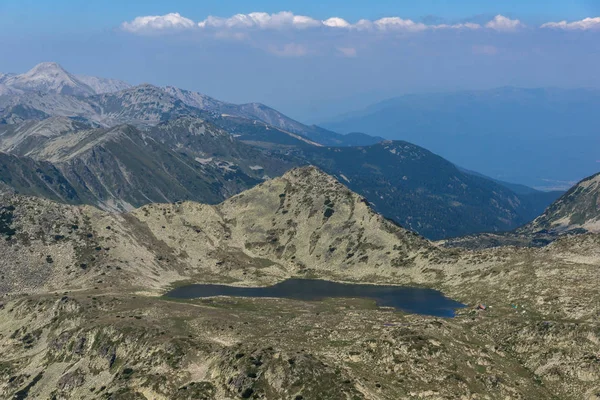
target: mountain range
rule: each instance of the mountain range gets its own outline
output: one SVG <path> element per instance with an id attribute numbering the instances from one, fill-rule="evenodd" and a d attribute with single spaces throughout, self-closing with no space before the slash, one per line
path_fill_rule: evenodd
<path id="1" fill-rule="evenodd" d="M 38 65 L 24 74 L 4 74 L 0 76 L 0 85 L 4 86 L 5 96 L 0 90 L 0 120 L 13 121 L 43 118 L 47 116 L 64 116 L 80 118 L 104 126 L 112 126 L 119 123 L 131 123 L 135 125 L 151 125 L 168 119 L 176 115 L 191 115 L 201 110 L 216 116 L 233 116 L 264 123 L 289 132 L 302 135 L 327 145 L 340 145 L 373 144 L 383 139 L 354 134 L 346 140 L 346 135 L 342 135 L 314 126 L 307 126 L 290 118 L 267 106 L 257 103 L 237 105 L 220 101 L 202 94 L 172 87 L 161 88 L 146 84 L 134 87 L 122 81 L 71 74 L 56 63 L 47 62 Z"/>
<path id="2" fill-rule="evenodd" d="M 208 122 L 187 117 L 160 124 L 147 131 L 142 131 L 130 125 L 120 125 L 110 128 L 94 128 L 64 117 L 53 117 L 45 120 L 5 126 L 5 130 L 0 129 L 0 151 L 10 152 L 13 157 L 5 157 L 5 170 L 12 170 L 10 162 L 32 159 L 31 171 L 4 179 L 5 183 L 19 188 L 19 192 L 32 195 L 50 190 L 53 194 L 49 198 L 70 203 L 89 203 L 108 209 L 126 210 L 151 202 L 170 202 L 192 199 L 209 203 L 215 203 L 257 184 L 267 177 L 280 175 L 294 164 L 276 157 L 268 157 L 253 148 L 235 140 L 232 136 Z M 60 179 L 52 178 L 45 173 L 49 162 L 62 174 Z M 38 184 L 27 183 L 30 176 L 39 176 Z"/>
<path id="3" fill-rule="evenodd" d="M 323 124 L 326 128 L 343 133 L 358 131 L 391 139 L 405 140 L 424 147 L 463 167 L 482 173 L 495 179 L 523 184 L 548 190 L 557 189 L 566 190 L 583 177 L 598 172 L 598 156 L 596 150 L 600 145 L 600 138 L 597 127 L 599 123 L 597 110 L 600 106 L 600 91 L 595 89 L 565 89 L 551 88 L 531 89 L 511 87 L 494 89 L 405 95 L 387 100 L 358 111 L 341 116 Z"/>
<path id="4" fill-rule="evenodd" d="M 153 202 L 192 200 L 214 204 L 272 177 L 279 176 L 291 167 L 312 164 L 337 177 L 367 199 L 383 215 L 431 239 L 439 239 L 481 232 L 495 232 L 511 230 L 534 219 L 556 198 L 556 194 L 547 195 L 528 188 L 515 187 L 467 172 L 421 147 L 403 141 L 388 141 L 362 134 L 343 135 L 314 126 L 307 126 L 261 104 L 232 105 L 198 93 L 171 87 L 162 88 L 147 84 L 131 87 L 123 83 L 100 79 L 80 79 L 53 63 L 45 63 L 22 75 L 3 76 L 2 83 L 16 93 L 0 95 L 0 151 L 9 153 L 2 156 L 4 174 L 0 174 L 4 187 L 29 195 L 48 195 L 51 199 L 75 204 L 86 203 L 114 210 L 127 210 Z"/>

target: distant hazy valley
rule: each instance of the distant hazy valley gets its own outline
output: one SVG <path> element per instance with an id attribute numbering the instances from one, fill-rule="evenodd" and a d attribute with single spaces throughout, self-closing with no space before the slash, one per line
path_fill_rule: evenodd
<path id="1" fill-rule="evenodd" d="M 531 89 L 510 87 L 496 89 L 455 92 L 406 95 L 380 102 L 362 110 L 344 115 L 324 124 L 325 127 L 342 133 L 359 131 L 392 139 L 402 139 L 424 147 L 465 167 L 498 179 L 551 190 L 560 189 L 566 190 L 576 181 L 597 171 L 600 167 L 596 150 L 600 145 L 597 110 L 600 105 L 600 91 L 595 89 L 567 89 L 549 88 Z"/>

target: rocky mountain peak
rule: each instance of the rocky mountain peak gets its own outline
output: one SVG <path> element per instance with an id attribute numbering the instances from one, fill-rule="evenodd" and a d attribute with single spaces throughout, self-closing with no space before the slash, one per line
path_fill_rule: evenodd
<path id="1" fill-rule="evenodd" d="M 115 92 L 129 88 L 132 86 L 123 81 L 84 75 L 76 75 L 72 74 L 66 70 L 59 64 L 55 62 L 42 62 L 23 74 L 6 74 L 0 73 L 0 84 L 4 85 L 4 89 L 0 91 L 0 95 L 7 94 L 19 94 L 19 92 L 35 92 L 45 94 L 56 94 L 80 96 L 90 96 L 95 94 L 99 94 Z"/>
<path id="2" fill-rule="evenodd" d="M 284 174 L 282 178 L 294 184 L 305 186 L 320 186 L 322 185 L 337 186 L 344 189 L 349 190 L 332 176 L 327 174 L 317 167 L 312 165 L 294 168 Z"/>
<path id="3" fill-rule="evenodd" d="M 64 68 L 59 64 L 55 62 L 42 62 L 33 67 L 30 71 L 24 75 L 33 75 L 41 73 L 59 73 L 68 74 Z"/>
<path id="4" fill-rule="evenodd" d="M 86 96 L 95 94 L 94 90 L 84 83 L 80 81 L 73 75 L 68 72 L 56 62 L 44 62 L 37 65 L 24 74 L 12 76 L 4 80 L 5 84 L 14 88 L 30 91 L 34 91 L 81 96 Z"/>
<path id="5" fill-rule="evenodd" d="M 143 99 L 145 100 L 149 98 L 162 98 L 167 99 L 172 102 L 177 100 L 176 99 L 159 87 L 148 83 L 145 83 L 138 85 L 127 88 L 116 93 L 110 93 L 101 95 L 105 98 L 112 98 L 113 96 L 119 98 L 128 98 L 141 100 Z"/>

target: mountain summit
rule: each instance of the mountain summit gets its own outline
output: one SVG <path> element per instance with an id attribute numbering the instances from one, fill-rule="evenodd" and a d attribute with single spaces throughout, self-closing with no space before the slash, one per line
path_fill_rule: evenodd
<path id="1" fill-rule="evenodd" d="M 94 89 L 84 83 L 68 72 L 56 62 L 45 62 L 37 65 L 29 71 L 23 74 L 10 77 L 4 81 L 6 86 L 27 91 L 34 91 L 81 96 L 86 96 L 95 94 Z"/>

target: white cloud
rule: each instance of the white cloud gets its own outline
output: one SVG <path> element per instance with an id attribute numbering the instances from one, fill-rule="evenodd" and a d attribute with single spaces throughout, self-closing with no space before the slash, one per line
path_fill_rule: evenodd
<path id="1" fill-rule="evenodd" d="M 351 24 L 347 21 L 341 18 L 335 17 L 333 17 L 323 21 L 323 25 L 334 28 L 347 28 L 351 27 Z"/>
<path id="2" fill-rule="evenodd" d="M 342 56 L 350 58 L 353 58 L 357 56 L 357 51 L 355 48 L 351 47 L 338 47 L 337 49 Z"/>
<path id="3" fill-rule="evenodd" d="M 321 26 L 322 22 L 306 16 L 296 15 L 290 12 L 283 12 L 271 14 L 260 12 L 246 14 L 238 14 L 228 18 L 223 18 L 210 16 L 206 19 L 197 25 L 201 28 L 218 28 L 241 29 L 256 28 L 261 29 L 308 28 Z"/>
<path id="4" fill-rule="evenodd" d="M 427 30 L 428 26 L 422 23 L 416 23 L 411 20 L 407 20 L 397 17 L 388 17 L 377 20 L 373 23 L 375 27 L 381 30 L 396 30 L 409 31 L 414 32 Z"/>
<path id="5" fill-rule="evenodd" d="M 516 31 L 521 28 L 523 28 L 526 26 L 519 20 L 514 20 L 501 15 L 497 15 L 494 19 L 488 22 L 485 26 L 487 28 L 502 32 L 512 32 Z"/>
<path id="6" fill-rule="evenodd" d="M 162 16 L 144 16 L 135 18 L 133 21 L 123 23 L 121 28 L 127 31 L 135 33 L 154 31 L 179 30 L 190 29 L 195 28 L 195 22 L 182 16 L 178 13 L 170 13 Z"/>
<path id="7" fill-rule="evenodd" d="M 291 12 L 283 12 L 271 14 L 260 12 L 246 14 L 238 14 L 228 18 L 210 16 L 197 24 L 202 29 L 258 29 L 262 30 L 279 29 L 295 29 L 320 28 L 354 30 L 363 31 L 368 30 L 372 31 L 403 32 L 419 32 L 431 29 L 480 29 L 481 25 L 474 23 L 467 23 L 451 25 L 430 25 L 398 17 L 388 17 L 375 20 L 362 19 L 354 24 L 340 17 L 334 17 L 324 20 L 318 20 L 308 16 L 296 15 Z"/>
<path id="8" fill-rule="evenodd" d="M 593 18 L 586 18 L 582 20 L 571 22 L 564 21 L 558 22 L 549 22 L 542 25 L 541 24 L 541 28 L 548 28 L 568 30 L 589 30 L 600 29 L 600 17 Z"/>
<path id="9" fill-rule="evenodd" d="M 394 16 L 374 20 L 362 19 L 354 23 L 339 17 L 333 17 L 323 20 L 316 19 L 308 16 L 298 15 L 288 11 L 270 14 L 262 12 L 255 12 L 247 14 L 237 14 L 228 18 L 210 16 L 198 23 L 182 16 L 178 13 L 171 13 L 160 16 L 140 16 L 129 22 L 124 22 L 121 26 L 123 30 L 134 33 L 166 32 L 170 31 L 199 29 L 214 32 L 216 37 L 227 38 L 242 38 L 241 32 L 255 30 L 280 30 L 287 29 L 302 30 L 318 28 L 326 30 L 342 30 L 350 32 L 404 32 L 411 33 L 441 30 L 477 30 L 485 28 L 499 32 L 514 32 L 527 26 L 519 20 L 498 15 L 484 25 L 471 22 L 455 24 L 428 24 Z M 595 17 L 572 22 L 563 21 L 545 23 L 539 28 L 550 28 L 568 30 L 585 30 L 600 29 L 600 17 Z"/>

